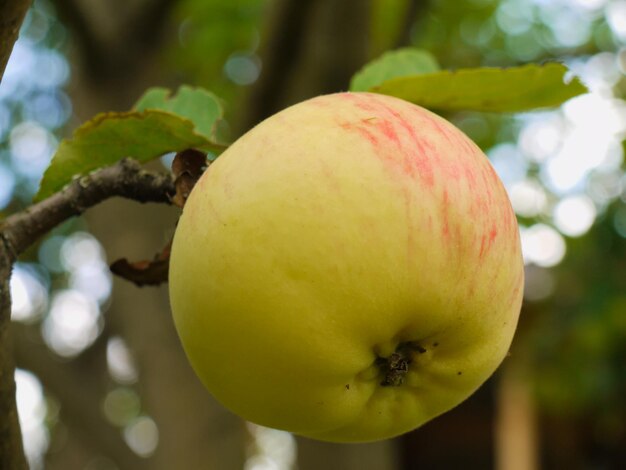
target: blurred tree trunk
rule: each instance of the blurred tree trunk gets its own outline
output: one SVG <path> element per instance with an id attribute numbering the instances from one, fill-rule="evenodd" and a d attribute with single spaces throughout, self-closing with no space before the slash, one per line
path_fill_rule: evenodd
<path id="1" fill-rule="evenodd" d="M 23 449 L 22 437 L 20 433 L 16 399 L 16 384 L 14 378 L 15 364 L 13 350 L 13 342 L 10 332 L 11 319 L 10 292 L 10 282 L 9 284 L 11 265 L 14 261 L 3 241 L 0 247 L 0 415 L 1 419 L 0 424 L 0 469 L 13 468 L 20 470 L 26 466 L 26 459 Z"/>
<path id="2" fill-rule="evenodd" d="M 139 288 L 117 278 L 114 283 L 113 301 L 108 312 L 108 320 L 129 344 L 134 354 L 140 375 L 139 390 L 145 411 L 156 421 L 159 431 L 159 445 L 150 461 L 150 469 L 195 468 L 223 470 L 243 468 L 245 431 L 240 420 L 217 404 L 195 376 L 184 354 L 172 322 L 166 286 L 155 288 Z M 89 214 L 91 231 L 103 242 L 109 254 L 109 261 L 122 257 L 134 259 L 149 259 L 165 245 L 172 234 L 179 210 L 171 208 L 141 206 L 123 201 L 111 201 Z"/>
<path id="3" fill-rule="evenodd" d="M 491 378 L 466 400 L 453 409 L 428 422 L 421 427 L 401 437 L 402 449 L 402 470 L 443 469 L 493 469 L 495 465 L 493 453 L 494 443 L 494 424 L 495 416 L 493 406 L 494 378 Z"/>
<path id="4" fill-rule="evenodd" d="M 298 437 L 298 470 L 316 470 L 320 469 L 329 470 L 394 470 L 399 469 L 399 454 L 396 440 L 387 440 L 373 443 L 361 444 L 332 444 Z"/>
<path id="5" fill-rule="evenodd" d="M 278 0 L 267 25 L 261 48 L 262 72 L 251 92 L 239 128 L 242 133 L 267 117 L 292 104 L 317 95 L 347 90 L 351 76 L 366 62 L 368 51 L 370 0 Z"/>
<path id="6" fill-rule="evenodd" d="M 0 416 L 2 420 L 0 424 L 0 468 L 13 468 L 17 470 L 26 467 L 26 460 L 23 449 L 22 437 L 19 432 L 19 424 L 15 391 L 16 387 L 14 377 L 15 363 L 12 350 L 13 342 L 10 335 L 11 307 L 10 288 L 9 281 L 11 269 L 14 258 L 9 251 L 9 245 L 2 240 L 0 250 Z M 25 15 L 30 4 L 29 0 L 0 0 L 0 83 L 8 61 Z"/>
<path id="7" fill-rule="evenodd" d="M 504 365 L 499 379 L 496 401 L 497 415 L 495 439 L 496 465 L 497 470 L 535 470 L 539 468 L 538 458 L 537 417 L 529 378 L 518 358 L 509 361 Z"/>

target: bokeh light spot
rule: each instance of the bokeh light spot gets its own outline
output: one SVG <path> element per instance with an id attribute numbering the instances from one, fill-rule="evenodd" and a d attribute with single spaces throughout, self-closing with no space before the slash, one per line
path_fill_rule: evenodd
<path id="1" fill-rule="evenodd" d="M 541 267 L 549 267 L 557 265 L 563 258 L 566 251 L 566 247 L 564 239 L 556 230 L 544 224 L 536 224 L 528 228 L 520 227 L 522 248 L 524 259 L 526 264 L 532 263 Z"/>
<path id="2" fill-rule="evenodd" d="M 255 54 L 237 53 L 233 53 L 228 59 L 225 64 L 224 69 L 225 74 L 230 80 L 239 85 L 250 85 L 258 79 L 261 69 L 260 59 Z"/>
<path id="3" fill-rule="evenodd" d="M 128 384 L 136 382 L 138 377 L 137 370 L 131 352 L 126 343 L 122 338 L 116 336 L 109 339 L 107 345 L 107 350 L 106 355 L 109 372 L 114 379 L 120 383 Z"/>
<path id="4" fill-rule="evenodd" d="M 11 319 L 23 322 L 32 322 L 41 316 L 47 307 L 48 301 L 48 290 L 42 279 L 37 275 L 36 271 L 21 263 L 16 263 L 13 268 L 10 284 L 11 296 Z"/>
<path id="5" fill-rule="evenodd" d="M 103 412 L 108 421 L 114 425 L 120 427 L 125 426 L 138 417 L 140 412 L 140 399 L 136 392 L 128 388 L 117 388 L 107 393 L 102 405 Z"/>
<path id="6" fill-rule="evenodd" d="M 50 311 L 43 323 L 43 336 L 47 344 L 59 355 L 68 357 L 77 355 L 94 342 L 101 329 L 101 320 L 99 307 L 95 300 L 76 290 L 62 290 L 55 293 L 52 299 Z"/>
<path id="7" fill-rule="evenodd" d="M 594 223 L 596 215 L 596 208 L 592 200 L 588 197 L 583 195 L 564 198 L 558 202 L 553 211 L 553 220 L 558 230 L 562 233 L 571 237 L 577 237 L 586 233 Z"/>
<path id="8" fill-rule="evenodd" d="M 124 430 L 124 437 L 126 442 L 135 453 L 142 457 L 148 457 L 153 454 L 157 447 L 159 438 L 158 429 L 155 422 L 149 417 L 143 416 L 136 419 L 127 426 Z"/>
<path id="9" fill-rule="evenodd" d="M 545 190 L 541 184 L 537 181 L 528 179 L 515 184 L 510 188 L 509 193 L 512 205 L 515 212 L 519 215 L 527 217 L 534 217 L 544 212 L 547 206 L 547 196 Z"/>
<path id="10" fill-rule="evenodd" d="M 550 270 L 541 267 L 530 265 L 525 267 L 525 276 L 524 299 L 531 301 L 538 301 L 546 299 L 554 292 L 555 284 L 554 276 Z"/>
<path id="11" fill-rule="evenodd" d="M 296 441 L 291 433 L 261 426 L 251 423 L 247 423 L 247 427 L 253 442 L 252 451 L 245 463 L 244 470 L 287 470 L 293 468 L 296 461 Z"/>
<path id="12" fill-rule="evenodd" d="M 41 460 L 49 444 L 49 437 L 47 427 L 45 426 L 46 410 L 46 405 L 44 400 L 43 389 L 40 382 L 32 373 L 20 369 L 16 369 L 15 374 L 17 405 L 25 452 L 32 468 L 39 468 L 42 464 Z"/>

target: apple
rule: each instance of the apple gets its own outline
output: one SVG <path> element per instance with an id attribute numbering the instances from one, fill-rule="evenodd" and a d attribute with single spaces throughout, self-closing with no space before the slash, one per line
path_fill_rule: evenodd
<path id="1" fill-rule="evenodd" d="M 206 387 L 222 404 L 249 421 L 321 440 L 339 442 L 359 442 L 390 438 L 412 430 L 465 400 L 493 373 L 508 352 L 517 323 L 523 290 L 523 266 L 517 222 L 504 188 L 483 152 L 456 127 L 431 112 L 399 99 L 371 93 L 341 93 L 317 97 L 286 109 L 265 120 L 236 141 L 200 178 L 186 203 L 174 237 L 170 270 L 170 292 L 174 323 L 191 364 Z"/>

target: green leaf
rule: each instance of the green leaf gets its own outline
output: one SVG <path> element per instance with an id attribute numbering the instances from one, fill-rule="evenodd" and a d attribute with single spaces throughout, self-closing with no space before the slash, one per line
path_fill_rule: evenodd
<path id="1" fill-rule="evenodd" d="M 163 88 L 151 88 L 140 98 L 134 107 L 135 111 L 156 110 L 167 111 L 189 119 L 196 126 L 196 131 L 211 140 L 215 140 L 215 131 L 216 123 L 223 117 L 223 111 L 219 99 L 213 94 L 201 88 L 193 88 L 189 86 L 181 86 L 176 94 L 170 97 L 170 90 Z"/>
<path id="2" fill-rule="evenodd" d="M 125 157 L 132 157 L 141 162 L 146 162 L 170 152 L 176 152 L 191 148 L 214 149 L 216 144 L 197 132 L 192 122 L 179 116 L 163 111 L 150 110 L 141 112 L 103 113 L 78 128 L 71 139 L 66 139 L 61 142 L 43 178 L 35 200 L 41 200 L 60 190 L 74 178 L 115 163 Z"/>
<path id="3" fill-rule="evenodd" d="M 223 113 L 219 99 L 211 93 L 202 89 L 182 85 L 175 96 L 170 97 L 170 91 L 163 88 L 153 88 L 147 91 L 137 103 L 133 111 L 122 113 L 103 113 L 79 127 L 74 133 L 73 137 L 62 141 L 45 173 L 35 200 L 40 200 L 61 189 L 73 179 L 103 167 L 111 165 L 125 157 L 131 157 L 141 162 L 147 162 L 170 152 L 176 152 L 191 148 L 196 148 L 219 154 L 226 146 L 216 141 L 215 128 Z"/>
<path id="4" fill-rule="evenodd" d="M 350 91 L 366 91 L 380 85 L 386 81 L 397 77 L 412 76 L 418 74 L 432 73 L 441 70 L 435 58 L 428 52 L 424 50 L 412 48 L 403 48 L 388 52 L 377 59 L 367 64 L 358 72 L 353 76 L 350 86 Z"/>
<path id="5" fill-rule="evenodd" d="M 569 99 L 588 91 L 577 77 L 566 83 L 565 76 L 568 70 L 562 63 L 549 63 L 544 65 L 533 64 L 509 68 L 480 68 L 438 72 L 391 79 L 368 90 L 378 93 L 397 97 L 428 108 L 447 111 L 466 110 L 497 112 L 520 112 L 539 108 L 557 106 Z"/>

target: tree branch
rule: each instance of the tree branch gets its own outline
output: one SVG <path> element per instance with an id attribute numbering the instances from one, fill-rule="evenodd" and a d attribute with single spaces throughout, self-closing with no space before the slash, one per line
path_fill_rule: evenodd
<path id="1" fill-rule="evenodd" d="M 395 48 L 405 47 L 410 45 L 411 43 L 413 28 L 417 19 L 423 15 L 429 8 L 430 0 L 410 0 L 405 13 L 404 21 L 399 30 L 395 44 Z"/>
<path id="2" fill-rule="evenodd" d="M 290 77 L 291 72 L 297 63 L 297 58 L 302 48 L 306 29 L 305 25 L 316 2 L 309 0 L 282 0 L 274 6 L 273 19 L 268 27 L 267 42 L 263 45 L 262 58 L 263 68 L 259 79 L 252 90 L 242 131 L 246 131 L 253 126 L 270 115 L 277 111 L 278 97 L 284 90 Z"/>
<path id="3" fill-rule="evenodd" d="M 283 0 L 276 3 L 273 21 L 268 28 L 268 39 L 261 54 L 262 72 L 247 98 L 246 112 L 241 129 L 242 133 L 267 117 L 292 104 L 320 94 L 335 92 L 347 89 L 351 76 L 366 62 L 370 6 L 371 0 L 343 0 L 339 2 L 334 0 Z"/>
<path id="4" fill-rule="evenodd" d="M 27 467 L 24 455 L 18 418 L 15 396 L 13 348 L 10 332 L 11 303 L 9 282 L 12 265 L 19 255 L 43 235 L 64 221 L 113 196 L 121 196 L 141 202 L 153 202 L 170 203 L 170 197 L 175 192 L 173 180 L 170 175 L 154 173 L 143 170 L 137 161 L 125 159 L 110 167 L 105 168 L 73 181 L 62 191 L 20 213 L 14 214 L 0 223 L 0 469 L 22 470 Z"/>
<path id="5" fill-rule="evenodd" d="M 3 76 L 8 60 L 18 36 L 19 30 L 24 19 L 26 13 L 31 4 L 31 0 L 0 0 L 0 82 Z"/>
<path id="6" fill-rule="evenodd" d="M 0 237 L 14 260 L 41 236 L 71 217 L 82 214 L 85 210 L 111 197 L 120 196 L 142 202 L 151 202 L 170 203 L 170 197 L 175 191 L 172 176 L 150 172 L 142 169 L 138 162 L 131 159 L 125 159 L 112 166 L 100 170 L 88 176 L 77 179 L 60 192 L 39 203 L 34 205 L 22 212 L 12 215 L 0 224 Z"/>
<path id="7" fill-rule="evenodd" d="M 125 26 L 125 30 L 133 33 L 133 36 L 137 41 L 142 43 L 145 48 L 154 49 L 154 37 L 158 36 L 161 30 L 166 23 L 173 8 L 177 4 L 176 0 L 154 0 L 154 1 L 136 13 Z"/>
<path id="8" fill-rule="evenodd" d="M 14 365 L 9 330 L 11 309 L 10 304 L 10 289 L 9 282 L 12 260 L 10 254 L 4 249 L 4 245 L 0 242 L 0 468 L 20 470 L 27 468 L 18 418 L 15 397 Z M 0 0 L 0 83 L 2 78 L 20 28 L 31 2 L 27 0 Z"/>
<path id="9" fill-rule="evenodd" d="M 84 1 L 76 0 L 53 0 L 59 17 L 77 38 L 76 42 L 84 68 L 91 80 L 98 81 L 119 79 L 131 73 L 144 58 L 152 52 L 157 51 L 160 36 L 176 0 L 154 0 L 150 2 L 134 2 L 138 5 L 122 12 L 116 10 L 115 5 L 109 6 L 111 13 L 107 18 L 116 34 L 104 34 L 96 28 L 102 19 L 90 13 L 93 6 Z"/>
<path id="10" fill-rule="evenodd" d="M 80 57 L 84 60 L 89 70 L 95 74 L 102 73 L 109 65 L 107 59 L 107 51 L 103 46 L 94 32 L 84 11 L 76 0 L 54 0 L 54 4 L 59 18 L 72 32 L 77 37 L 75 42 L 80 51 Z"/>
<path id="11" fill-rule="evenodd" d="M 27 468 L 26 458 L 24 453 L 15 397 L 16 390 L 14 376 L 15 367 L 13 362 L 12 345 L 9 328 L 11 311 L 9 277 L 10 278 L 12 260 L 0 242 L 0 469 L 22 470 Z"/>

